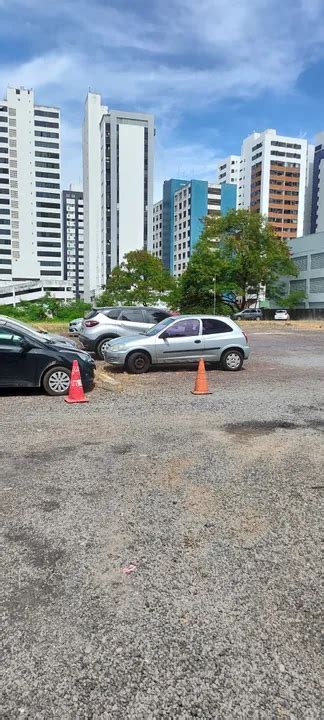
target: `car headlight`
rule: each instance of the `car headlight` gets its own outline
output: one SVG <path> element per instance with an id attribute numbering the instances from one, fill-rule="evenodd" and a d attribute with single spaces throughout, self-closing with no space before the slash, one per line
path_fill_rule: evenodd
<path id="1" fill-rule="evenodd" d="M 110 346 L 109 347 L 109 351 L 113 352 L 117 352 L 122 350 L 124 349 L 124 345 L 122 344 L 115 344 Z"/>

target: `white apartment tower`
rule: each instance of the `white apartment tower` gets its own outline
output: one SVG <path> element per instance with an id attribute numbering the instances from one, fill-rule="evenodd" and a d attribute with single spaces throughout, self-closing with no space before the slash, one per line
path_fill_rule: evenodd
<path id="1" fill-rule="evenodd" d="M 274 129 L 268 129 L 261 133 L 253 133 L 243 141 L 241 153 L 240 168 L 238 183 L 238 208 L 249 208 L 266 216 L 275 229 L 278 235 L 289 240 L 303 234 L 305 222 L 305 201 L 309 192 L 308 185 L 309 165 L 313 152 L 313 146 L 308 146 L 307 140 L 278 135 Z"/>
<path id="2" fill-rule="evenodd" d="M 34 91 L 21 88 L 8 88 L 6 99 L 0 102 L 0 285 L 46 278 L 53 280 L 57 277 L 59 285 L 62 278 L 61 203 L 60 190 L 60 112 L 58 108 L 34 105 Z"/>
<path id="3" fill-rule="evenodd" d="M 159 201 L 153 205 L 153 235 L 152 254 L 156 257 L 162 260 L 162 233 L 163 211 L 163 202 Z"/>
<path id="4" fill-rule="evenodd" d="M 86 99 L 83 132 L 83 182 L 84 204 L 84 296 L 87 301 L 99 293 L 105 283 L 104 256 L 102 245 L 101 210 L 101 196 L 102 192 L 101 179 L 101 148 L 100 125 L 103 116 L 109 109 L 101 104 L 101 96 L 94 93 L 89 93 Z"/>
<path id="5" fill-rule="evenodd" d="M 64 254 L 64 278 L 71 283 L 74 295 L 77 299 L 83 298 L 84 292 L 84 212 L 83 193 L 81 187 L 70 185 L 69 190 L 62 191 L 62 216 L 63 232 Z"/>
<path id="6" fill-rule="evenodd" d="M 94 298 L 105 285 L 111 270 L 122 262 L 124 255 L 131 250 L 152 247 L 153 206 L 153 164 L 154 120 L 152 115 L 111 110 L 101 104 L 100 96 L 89 93 L 86 103 L 83 149 L 84 159 L 84 201 L 85 223 L 84 233 L 85 247 L 85 299 Z"/>
<path id="7" fill-rule="evenodd" d="M 240 156 L 236 155 L 230 155 L 218 163 L 218 167 L 217 180 L 218 183 L 233 183 L 238 184 L 239 175 L 240 167 Z"/>

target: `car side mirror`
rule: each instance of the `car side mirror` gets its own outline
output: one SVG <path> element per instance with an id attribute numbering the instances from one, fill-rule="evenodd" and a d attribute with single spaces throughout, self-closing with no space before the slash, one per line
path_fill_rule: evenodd
<path id="1" fill-rule="evenodd" d="M 22 338 L 19 344 L 20 344 L 21 352 L 28 352 L 33 346 L 30 342 L 30 341 L 25 338 Z"/>
<path id="2" fill-rule="evenodd" d="M 160 338 L 164 340 L 169 338 L 169 336 L 168 331 L 163 331 L 165 332 L 161 333 Z"/>

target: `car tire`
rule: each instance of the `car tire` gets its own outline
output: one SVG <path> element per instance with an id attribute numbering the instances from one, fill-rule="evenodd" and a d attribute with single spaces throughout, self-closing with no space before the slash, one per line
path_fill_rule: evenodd
<path id="1" fill-rule="evenodd" d="M 61 366 L 53 366 L 46 372 L 43 378 L 42 383 L 44 391 L 49 395 L 54 396 L 62 396 L 67 394 L 69 389 L 71 373 L 71 369 Z"/>
<path id="2" fill-rule="evenodd" d="M 150 357 L 146 354 L 148 353 L 138 351 L 131 354 L 127 359 L 126 363 L 126 367 L 129 372 L 133 374 L 140 374 L 145 373 L 149 370 L 151 363 Z"/>
<path id="3" fill-rule="evenodd" d="M 221 366 L 223 370 L 234 372 L 239 371 L 242 367 L 244 359 L 243 353 L 237 349 L 231 349 L 224 352 L 221 358 Z"/>
<path id="4" fill-rule="evenodd" d="M 116 336 L 110 336 L 102 338 L 97 344 L 96 347 L 96 354 L 99 359 L 104 360 L 104 354 L 103 354 L 106 344 L 110 342 L 111 340 L 115 339 Z"/>

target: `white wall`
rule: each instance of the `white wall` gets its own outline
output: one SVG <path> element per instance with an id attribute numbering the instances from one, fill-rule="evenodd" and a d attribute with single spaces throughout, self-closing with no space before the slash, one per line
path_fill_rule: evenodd
<path id="1" fill-rule="evenodd" d="M 135 125 L 119 124 L 119 259 L 121 263 L 125 254 L 131 250 L 143 249 L 144 219 L 144 127 Z"/>

